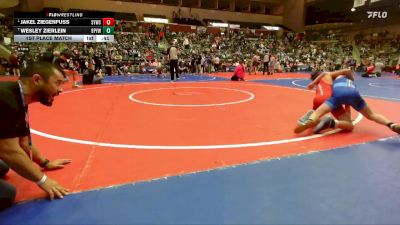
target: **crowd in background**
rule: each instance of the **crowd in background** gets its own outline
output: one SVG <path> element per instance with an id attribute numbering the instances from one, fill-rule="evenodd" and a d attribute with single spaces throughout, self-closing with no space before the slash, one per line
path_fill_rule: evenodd
<path id="1" fill-rule="evenodd" d="M 6 69 L 4 74 L 18 75 L 18 68 L 25 67 L 30 62 L 40 60 L 47 60 L 58 64 L 65 69 L 82 73 L 92 65 L 96 71 L 102 70 L 106 75 L 122 75 L 140 73 L 151 73 L 164 74 L 169 70 L 167 52 L 172 42 L 179 50 L 179 56 L 178 67 L 180 72 L 205 73 L 232 71 L 239 61 L 243 60 L 249 74 L 264 70 L 266 65 L 271 72 L 294 72 L 298 71 L 333 70 L 349 66 L 358 71 L 367 71 L 368 66 L 374 66 L 377 62 L 380 68 L 392 71 L 399 70 L 400 40 L 399 36 L 393 38 L 388 33 L 380 34 L 378 38 L 367 38 L 368 35 L 357 35 L 352 39 L 333 35 L 323 36 L 314 32 L 308 35 L 285 32 L 279 36 L 273 33 L 257 35 L 249 29 L 235 30 L 230 30 L 216 34 L 211 34 L 198 29 L 196 33 L 185 33 L 168 31 L 167 26 L 161 26 L 153 24 L 143 24 L 126 21 L 117 21 L 115 28 L 115 43 L 13 43 L 12 20 L 2 19 L 0 27 L 0 43 L 9 48 L 12 53 L 9 59 L 0 59 L 1 65 Z"/>

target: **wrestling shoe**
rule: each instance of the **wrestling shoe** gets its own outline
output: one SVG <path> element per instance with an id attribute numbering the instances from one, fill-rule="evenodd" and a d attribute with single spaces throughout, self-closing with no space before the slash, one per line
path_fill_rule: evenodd
<path id="1" fill-rule="evenodd" d="M 315 126 L 316 122 L 312 120 L 308 119 L 306 123 L 304 124 L 298 124 L 295 129 L 294 132 L 296 133 L 300 133 L 307 129 L 312 127 Z"/>
<path id="2" fill-rule="evenodd" d="M 305 124 L 311 115 L 314 111 L 315 110 L 310 110 L 298 120 L 298 124 L 303 125 Z"/>
<path id="3" fill-rule="evenodd" d="M 329 128 L 333 128 L 335 127 L 335 123 L 334 119 L 333 119 L 330 117 L 326 117 L 322 119 L 319 123 L 314 129 L 313 131 L 315 134 L 319 134 L 321 131 Z"/>
<path id="4" fill-rule="evenodd" d="M 400 125 L 396 124 L 391 124 L 390 127 L 391 130 L 399 134 L 400 134 Z"/>

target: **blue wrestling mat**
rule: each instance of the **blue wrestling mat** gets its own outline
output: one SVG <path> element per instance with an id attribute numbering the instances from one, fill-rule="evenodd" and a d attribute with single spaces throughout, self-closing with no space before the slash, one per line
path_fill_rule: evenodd
<path id="1" fill-rule="evenodd" d="M 366 97 L 386 100 L 400 102 L 398 90 L 400 90 L 400 80 L 396 79 L 394 75 L 385 75 L 386 78 L 382 77 L 378 78 L 361 78 L 360 73 L 356 73 L 355 83 L 361 95 L 364 97 Z M 308 84 L 310 83 L 310 79 L 298 78 L 282 78 L 284 79 L 268 80 L 262 80 L 252 81 L 255 82 L 264 83 L 282 86 L 293 87 L 302 89 L 306 89 Z"/>

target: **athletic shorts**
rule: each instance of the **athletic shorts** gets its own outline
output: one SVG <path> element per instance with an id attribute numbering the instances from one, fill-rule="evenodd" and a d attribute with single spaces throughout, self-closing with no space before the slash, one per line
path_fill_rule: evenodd
<path id="1" fill-rule="evenodd" d="M 355 110 L 360 111 L 365 108 L 367 104 L 357 91 L 353 91 L 348 89 L 342 89 L 344 90 L 340 90 L 334 91 L 333 95 L 325 102 L 333 109 L 337 109 L 336 108 L 342 105 L 348 105 L 352 106 Z"/>
<path id="2" fill-rule="evenodd" d="M 346 112 L 345 107 L 343 105 L 339 105 L 338 107 L 333 109 L 331 113 L 336 119 L 337 119 Z M 315 110 L 326 101 L 326 98 L 314 98 L 313 105 L 313 109 Z M 331 108 L 333 108 L 332 106 Z"/>

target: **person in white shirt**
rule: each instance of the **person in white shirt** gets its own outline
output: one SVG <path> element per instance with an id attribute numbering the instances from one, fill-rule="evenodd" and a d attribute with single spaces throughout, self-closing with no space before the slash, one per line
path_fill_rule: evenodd
<path id="1" fill-rule="evenodd" d="M 252 71 L 254 71 L 255 76 L 257 73 L 258 68 L 260 60 L 259 56 L 256 54 L 255 54 L 252 59 Z"/>
<path id="2" fill-rule="evenodd" d="M 381 77 L 383 66 L 384 68 L 384 64 L 380 61 L 377 60 L 375 63 L 374 73 L 376 75 L 374 76 Z"/>
<path id="3" fill-rule="evenodd" d="M 172 46 L 168 49 L 169 63 L 170 65 L 171 81 L 174 81 L 177 79 L 179 79 L 178 68 L 178 50 L 176 47 L 174 42 L 172 40 L 171 45 Z M 176 74 L 176 78 L 175 80 L 175 73 Z"/>
<path id="4" fill-rule="evenodd" d="M 275 56 L 271 54 L 269 64 L 269 75 L 273 75 L 275 68 L 276 61 L 276 57 Z"/>
<path id="5" fill-rule="evenodd" d="M 187 37 L 186 37 L 184 37 L 183 45 L 185 49 L 189 49 L 189 43 L 190 45 L 189 40 Z"/>
<path id="6" fill-rule="evenodd" d="M 216 72 L 220 71 L 219 70 L 220 64 L 220 58 L 217 56 L 215 56 L 213 60 L 214 66 L 215 73 Z"/>
<path id="7" fill-rule="evenodd" d="M 267 75 L 270 75 L 269 70 L 269 66 L 270 56 L 267 52 L 264 56 L 263 61 L 263 75 L 265 75 L 265 70 L 267 70 Z"/>

